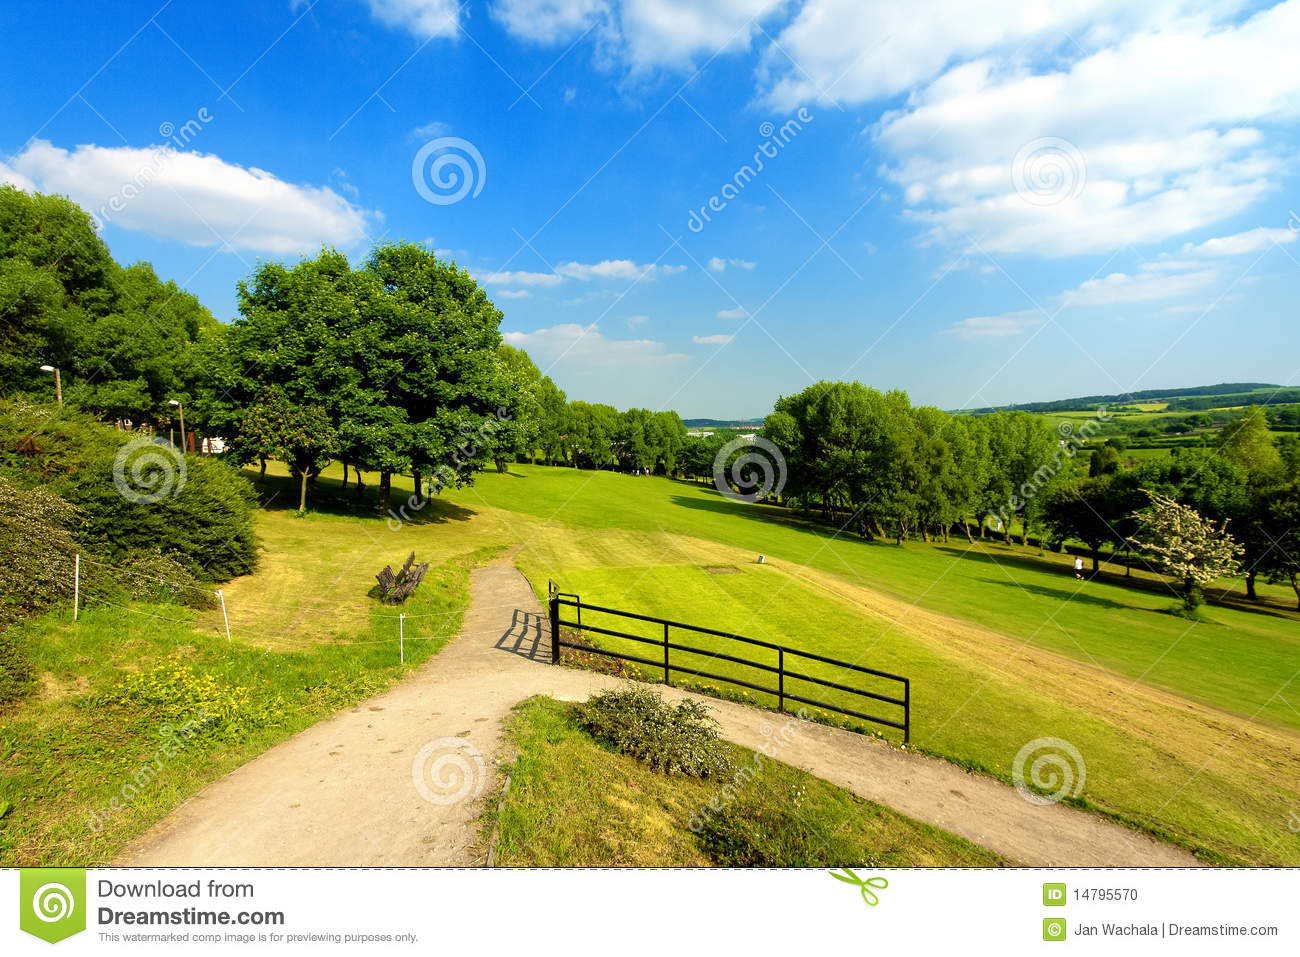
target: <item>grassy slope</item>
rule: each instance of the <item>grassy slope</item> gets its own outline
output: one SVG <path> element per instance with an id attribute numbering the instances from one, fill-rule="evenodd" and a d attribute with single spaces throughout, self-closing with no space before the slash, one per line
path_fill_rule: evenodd
<path id="1" fill-rule="evenodd" d="M 899 670 L 914 678 L 919 745 L 1005 776 L 1015 752 L 1028 739 L 1052 733 L 1071 739 L 1088 757 L 1088 801 L 1237 861 L 1300 863 L 1300 838 L 1285 829 L 1289 811 L 1300 805 L 1300 774 L 1293 734 L 1246 724 L 1227 711 L 1295 727 L 1286 664 L 1296 665 L 1295 619 L 1212 608 L 1217 625 L 1194 627 L 1159 612 L 1170 598 L 1095 582 L 1071 601 L 1075 582 L 1063 567 L 1002 546 L 878 546 L 836 539 L 765 509 L 734 505 L 699 487 L 664 480 L 518 466 L 429 505 L 398 532 L 333 497 L 335 482 L 324 478 L 312 501 L 321 513 L 297 520 L 279 507 L 293 498 L 280 477 L 267 480 L 273 506 L 259 518 L 268 551 L 259 574 L 226 586 L 235 648 L 226 647 L 218 613 L 136 608 L 184 620 L 170 623 L 115 609 L 95 612 L 75 628 L 56 615 L 25 628 L 47 691 L 0 719 L 0 798 L 17 806 L 3 821 L 0 861 L 99 863 L 200 786 L 280 738 L 394 678 L 392 621 L 374 619 L 366 597 L 376 569 L 409 553 L 447 566 L 430 572 L 440 596 L 426 619 L 408 619 L 408 638 L 450 635 L 465 597 L 466 569 L 500 544 L 527 541 L 521 562 L 536 586 L 550 576 L 596 600 L 713 624 Z M 88 832 L 85 816 L 120 788 L 124 775 L 157 749 L 157 720 L 96 712 L 92 696 L 113 681 L 173 653 L 268 702 L 286 701 L 286 722 L 253 730 L 234 744 L 190 749 L 100 835 Z M 1217 704 L 1224 713 L 1150 699 L 1148 682 Z M 948 633 L 923 617 L 931 611 L 986 625 L 997 633 Z M 1099 663 L 1144 682 L 1105 680 L 1068 659 Z M 872 607 L 881 596 L 913 611 L 892 627 L 898 611 Z M 741 574 L 709 575 L 703 565 L 733 564 Z M 772 568 L 749 564 L 759 550 L 776 558 Z M 435 642 L 407 645 L 413 658 L 425 653 Z M 409 494 L 409 480 L 397 479 L 394 496 Z"/>
<path id="2" fill-rule="evenodd" d="M 482 476 L 476 488 L 457 493 L 463 504 L 484 503 L 574 529 L 619 529 L 632 534 L 700 537 L 845 577 L 924 608 L 965 619 L 1031 643 L 1235 711 L 1300 729 L 1300 714 L 1276 693 L 1293 674 L 1300 659 L 1300 621 L 1294 616 L 1210 608 L 1205 614 L 1212 624 L 1193 626 L 1181 618 L 1161 613 L 1175 601 L 1167 590 L 1139 591 L 1116 584 L 1092 582 L 1080 588 L 1069 568 L 1070 558 L 991 543 L 970 545 L 958 540 L 945 545 L 866 543 L 850 535 L 837 537 L 769 509 L 732 503 L 708 488 L 660 479 L 515 466 L 516 476 Z M 533 578 L 558 577 L 569 591 L 580 587 L 570 569 L 616 565 L 637 568 L 653 566 L 656 556 L 636 547 L 622 554 L 602 554 L 600 544 L 587 539 L 580 554 L 556 544 L 555 566 Z M 672 594 L 662 611 L 681 620 L 691 620 L 671 610 L 689 599 L 690 590 Z M 761 638 L 762 620 L 745 614 L 737 630 Z M 715 597 L 726 576 L 711 576 L 702 595 Z M 618 606 L 619 591 L 588 599 Z M 748 608 L 769 607 L 762 599 Z"/>
<path id="3" fill-rule="evenodd" d="M 721 790 L 723 783 L 656 773 L 635 759 L 617 753 L 593 740 L 577 723 L 572 706 L 537 697 L 521 704 L 512 717 L 509 734 L 518 753 L 509 769 L 512 780 L 502 810 L 493 809 L 484 819 L 485 833 L 499 822 L 498 862 L 502 866 L 706 866 L 711 863 L 687 825 Z M 960 838 L 905 817 L 787 765 L 769 759 L 741 790 L 746 801 L 789 809 L 801 791 L 798 816 L 812 846 L 822 845 L 835 835 L 839 843 L 853 848 L 853 860 L 817 860 L 820 866 L 996 866 L 1006 861 Z M 754 767 L 754 753 L 734 747 L 736 767 Z"/>
<path id="4" fill-rule="evenodd" d="M 438 533 L 444 523 L 468 517 L 442 504 L 426 523 L 391 532 L 379 519 L 324 514 L 300 519 L 273 507 L 258 516 L 266 553 L 258 573 L 225 586 L 234 643 L 227 644 L 219 610 L 199 612 L 173 606 L 91 607 L 76 625 L 62 612 L 24 624 L 17 634 L 42 679 L 42 690 L 0 716 L 0 808 L 9 807 L 0 832 L 0 865 L 105 864 L 126 844 L 206 784 L 293 733 L 379 690 L 400 675 L 395 613 L 368 597 L 375 571 L 386 562 L 401 563 L 412 548 L 434 564 L 406 608 L 407 668 L 431 656 L 457 628 L 468 599 L 468 571 L 492 554 L 503 540 L 488 522 L 453 536 Z M 110 814 L 102 828 L 90 826 L 91 813 L 106 806 L 144 765 L 152 764 L 163 741 L 161 727 L 182 722 L 165 719 L 155 707 L 103 707 L 96 700 L 129 676 L 170 661 L 213 679 L 222 690 L 245 689 L 239 717 L 197 738 L 156 771 L 122 811 Z"/>
<path id="5" fill-rule="evenodd" d="M 1300 803 L 1300 748 L 1293 730 L 1300 719 L 1286 696 L 1300 658 L 1300 628 L 1292 618 L 1215 608 L 1208 611 L 1215 624 L 1193 625 L 1161 612 L 1172 600 L 1166 595 L 1097 582 L 1078 587 L 1058 555 L 1039 563 L 1029 551 L 999 546 L 870 545 L 777 519 L 771 510 L 733 505 L 707 490 L 665 480 L 518 467 L 509 476 L 485 476 L 474 490 L 457 493 L 462 504 L 509 509 L 516 533 L 530 544 L 519 560 L 537 587 L 551 576 L 589 600 L 719 627 L 897 671 L 913 678 L 915 741 L 919 746 L 1007 777 L 1019 747 L 1038 736 L 1059 736 L 1072 741 L 1087 757 L 1086 800 L 1110 813 L 1230 860 L 1300 862 L 1300 838 L 1284 829 L 1288 811 Z M 992 629 L 945 632 L 926 612 L 938 612 Z M 1223 711 L 1185 706 L 1147 684 L 1206 701 Z M 704 566 L 731 563 L 740 574 L 710 575 Z M 873 609 L 872 594 L 892 596 L 893 610 Z M 771 567 L 751 564 L 758 551 L 773 558 Z M 1233 714 L 1274 722 L 1276 731 Z"/>

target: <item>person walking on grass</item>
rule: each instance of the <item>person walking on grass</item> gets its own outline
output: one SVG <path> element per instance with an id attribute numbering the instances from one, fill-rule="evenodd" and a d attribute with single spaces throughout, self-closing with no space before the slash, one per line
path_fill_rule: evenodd
<path id="1" fill-rule="evenodd" d="M 1074 568 L 1076 580 L 1082 580 L 1084 577 L 1084 563 L 1082 557 L 1076 556 L 1074 560 Z"/>

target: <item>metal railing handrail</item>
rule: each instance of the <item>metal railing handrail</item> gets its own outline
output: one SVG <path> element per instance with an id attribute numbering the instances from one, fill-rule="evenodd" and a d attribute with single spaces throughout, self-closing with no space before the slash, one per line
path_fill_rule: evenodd
<path id="1" fill-rule="evenodd" d="M 903 743 L 910 742 L 910 680 L 902 676 L 779 644 L 720 630 L 650 615 L 586 603 L 575 593 L 561 592 L 554 580 L 548 580 L 548 608 L 551 628 L 553 664 L 560 661 L 562 648 L 570 648 L 663 669 L 664 683 L 670 685 L 673 672 L 725 682 L 775 696 L 780 711 L 784 711 L 786 699 L 903 731 Z M 848 671 L 897 682 L 902 685 L 901 698 L 787 669 L 784 662 L 786 654 L 819 662 Z M 786 690 L 786 677 L 902 708 L 901 722 L 812 699 Z M 673 650 L 727 661 L 777 675 L 777 688 L 770 688 L 740 679 L 671 663 L 670 654 Z M 777 652 L 776 666 L 719 651 L 711 651 L 671 641 L 670 630 L 674 628 L 731 640 Z M 663 648 L 661 659 L 656 660 L 563 640 L 562 626 Z M 662 638 L 652 638 L 581 622 L 583 610 L 658 625 L 663 629 Z M 564 621 L 560 616 L 561 606 L 576 609 L 576 621 Z"/>

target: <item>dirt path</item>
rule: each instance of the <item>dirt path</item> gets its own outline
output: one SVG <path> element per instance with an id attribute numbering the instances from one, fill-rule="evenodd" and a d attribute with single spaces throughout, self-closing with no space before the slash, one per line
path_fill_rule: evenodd
<path id="1" fill-rule="evenodd" d="M 467 865 L 483 861 L 475 824 L 494 781 L 502 746 L 502 721 L 517 701 L 536 694 L 576 701 L 617 681 L 598 674 L 550 666 L 549 632 L 529 583 L 507 560 L 476 570 L 462 634 L 411 676 L 383 694 L 301 732 L 201 791 L 124 852 L 122 863 L 139 866 L 372 865 Z M 834 728 L 808 724 L 798 726 L 777 757 L 900 812 L 942 828 L 1026 865 L 1195 866 L 1192 855 L 1095 817 L 1060 805 L 1032 806 L 1010 787 L 950 765 Z M 725 738 L 756 749 L 787 721 L 780 716 L 713 699 L 703 699 L 714 708 Z M 686 697 L 682 691 L 666 690 L 666 697 Z"/>

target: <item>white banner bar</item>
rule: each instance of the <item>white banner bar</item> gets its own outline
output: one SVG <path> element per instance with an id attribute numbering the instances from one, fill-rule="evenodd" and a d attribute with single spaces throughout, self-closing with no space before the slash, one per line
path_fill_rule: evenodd
<path id="1" fill-rule="evenodd" d="M 728 871 L 698 870 L 101 869 L 84 871 L 84 892 L 78 885 L 79 871 L 5 871 L 2 876 L 13 909 L 4 934 L 4 954 L 48 953 L 50 944 L 25 930 L 30 925 L 47 937 L 69 932 L 57 945 L 59 953 L 206 953 L 228 948 L 243 953 L 427 952 L 466 954 L 558 952 L 658 957 L 703 953 L 896 952 L 1029 953 L 1300 954 L 1300 872 L 1292 870 L 1042 870 L 856 870 L 835 877 L 827 870 Z"/>

